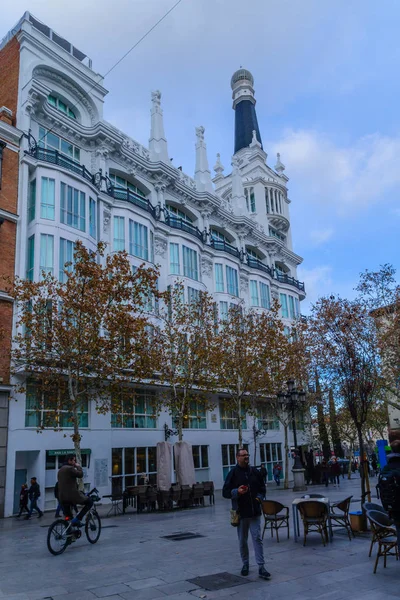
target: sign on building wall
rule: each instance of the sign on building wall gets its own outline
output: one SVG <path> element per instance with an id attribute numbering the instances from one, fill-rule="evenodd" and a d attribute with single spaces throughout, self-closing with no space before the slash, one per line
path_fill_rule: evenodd
<path id="1" fill-rule="evenodd" d="M 106 458 L 104 459 L 95 459 L 94 464 L 94 471 L 95 469 L 94 478 L 94 483 L 95 487 L 108 487 L 108 459 Z"/>

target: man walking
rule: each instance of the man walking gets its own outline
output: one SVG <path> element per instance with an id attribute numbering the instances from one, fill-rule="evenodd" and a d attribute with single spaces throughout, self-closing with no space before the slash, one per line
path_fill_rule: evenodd
<path id="1" fill-rule="evenodd" d="M 267 581 L 271 576 L 264 566 L 264 556 L 261 535 L 261 501 L 264 497 L 266 492 L 266 486 L 259 471 L 249 466 L 249 453 L 243 448 L 237 451 L 237 464 L 228 474 L 223 487 L 223 497 L 232 500 L 232 508 L 238 512 L 240 520 L 237 528 L 242 565 L 241 576 L 247 576 L 249 572 L 249 561 L 248 534 L 250 529 L 257 564 L 259 569 L 259 576 Z"/>
<path id="2" fill-rule="evenodd" d="M 43 512 L 39 508 L 37 505 L 37 501 L 41 494 L 39 485 L 36 477 L 31 477 L 31 485 L 28 491 L 28 495 L 30 502 L 30 508 L 28 513 L 25 519 L 27 520 L 31 518 L 33 511 L 38 512 L 38 518 L 41 518 L 43 516 Z"/>
<path id="3" fill-rule="evenodd" d="M 400 486 L 400 439 L 396 439 L 398 432 L 389 432 L 389 441 L 392 453 L 387 455 L 387 464 L 381 470 L 379 481 L 377 486 L 380 490 L 381 500 L 383 506 L 388 511 L 390 516 L 393 519 L 397 534 L 398 547 L 400 551 Z M 394 439 L 390 439 L 393 435 Z M 390 505 L 387 504 L 388 500 Z"/>

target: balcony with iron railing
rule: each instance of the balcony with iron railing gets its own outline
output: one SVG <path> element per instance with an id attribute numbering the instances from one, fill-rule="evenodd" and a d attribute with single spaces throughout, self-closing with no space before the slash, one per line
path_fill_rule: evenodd
<path id="1" fill-rule="evenodd" d="M 186 220 L 164 211 L 165 223 L 171 227 L 185 232 L 215 249 L 226 253 L 237 258 L 243 263 L 246 255 L 233 245 L 225 241 L 211 237 L 207 242 L 208 234 L 199 230 L 199 228 Z M 84 166 L 56 150 L 43 148 L 35 144 L 26 153 L 38 160 L 53 164 L 79 175 L 95 186 L 96 177 Z M 143 197 L 127 188 L 120 188 L 113 186 L 108 178 L 103 177 L 107 182 L 107 194 L 115 199 L 125 201 L 145 210 L 158 220 L 161 211 L 156 209 L 147 198 Z M 303 283 L 290 276 L 264 264 L 258 259 L 247 255 L 246 262 L 249 267 L 264 272 L 282 283 L 290 285 L 305 293 L 304 281 Z"/>
<path id="2" fill-rule="evenodd" d="M 38 146 L 36 146 L 29 151 L 29 154 L 38 160 L 59 166 L 81 176 L 92 184 L 93 182 L 93 176 L 85 166 L 78 163 L 72 159 L 58 151 L 59 150 L 48 149 Z"/>
<path id="3" fill-rule="evenodd" d="M 257 269 L 266 273 L 271 277 L 273 277 L 273 270 L 269 266 L 262 263 L 261 260 L 251 256 L 247 256 L 247 263 L 250 268 L 252 268 Z"/>
<path id="4" fill-rule="evenodd" d="M 112 197 L 117 200 L 126 201 L 149 212 L 156 219 L 156 209 L 147 198 L 143 197 L 138 194 L 127 188 L 121 188 L 110 185 L 107 188 L 107 193 Z"/>
<path id="5" fill-rule="evenodd" d="M 195 237 L 204 243 L 204 238 L 203 234 L 196 226 L 182 218 L 170 214 L 166 209 L 165 214 L 165 220 L 166 224 L 173 228 L 186 232 Z"/>
<path id="6" fill-rule="evenodd" d="M 238 258 L 240 258 L 241 257 L 240 252 L 236 247 L 229 243 L 223 240 L 217 239 L 211 237 L 210 242 L 211 247 L 212 247 L 216 250 L 222 251 L 232 255 Z"/>
<path id="7" fill-rule="evenodd" d="M 275 276 L 276 278 L 279 282 L 291 285 L 295 287 L 301 291 L 305 292 L 305 287 L 304 282 L 301 282 L 290 276 L 275 269 Z"/>

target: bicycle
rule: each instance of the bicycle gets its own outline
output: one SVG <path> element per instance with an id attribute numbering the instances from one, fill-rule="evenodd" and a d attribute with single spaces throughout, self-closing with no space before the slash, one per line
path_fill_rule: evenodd
<path id="1" fill-rule="evenodd" d="M 82 533 L 81 529 L 71 524 L 72 517 L 70 511 L 66 510 L 67 515 L 62 519 L 57 519 L 49 526 L 47 537 L 47 546 L 50 553 L 54 555 L 60 555 L 66 550 L 67 546 L 74 542 L 81 537 Z M 98 490 L 94 488 L 87 494 L 93 501 L 93 505 L 84 517 L 84 525 L 86 537 L 89 543 L 94 544 L 98 541 L 101 533 L 101 521 L 94 503 L 99 502 L 100 498 Z"/>

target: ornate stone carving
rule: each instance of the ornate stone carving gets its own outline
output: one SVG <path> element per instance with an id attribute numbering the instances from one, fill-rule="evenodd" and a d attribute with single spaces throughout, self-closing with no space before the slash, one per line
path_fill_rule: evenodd
<path id="1" fill-rule="evenodd" d="M 111 212 L 106 210 L 104 210 L 103 213 L 103 232 L 106 233 L 108 232 L 109 227 L 111 219 Z"/>
<path id="2" fill-rule="evenodd" d="M 97 120 L 97 112 L 94 106 L 83 91 L 76 85 L 70 81 L 60 73 L 46 67 L 36 67 L 33 72 L 33 78 L 42 78 L 46 80 L 55 82 L 61 86 L 65 90 L 66 90 L 84 106 L 89 114 L 92 124 L 95 124 Z"/>
<path id="3" fill-rule="evenodd" d="M 161 102 L 161 92 L 158 90 L 156 90 L 151 92 L 151 99 L 154 105 L 160 106 Z"/>
<path id="4" fill-rule="evenodd" d="M 212 261 L 207 258 L 203 257 L 201 263 L 201 271 L 203 275 L 207 277 L 211 277 L 212 275 L 213 264 Z"/>
<path id="5" fill-rule="evenodd" d="M 167 239 L 158 235 L 156 235 L 154 241 L 154 253 L 156 256 L 160 256 L 164 259 L 167 249 L 168 245 L 167 243 Z"/>
<path id="6" fill-rule="evenodd" d="M 247 293 L 248 291 L 249 285 L 249 281 L 247 277 L 243 275 L 240 275 L 240 288 L 243 293 Z"/>
<path id="7" fill-rule="evenodd" d="M 201 127 L 196 127 L 196 135 L 198 139 L 198 141 L 204 141 L 204 137 L 205 129 L 203 126 L 199 126 Z"/>

